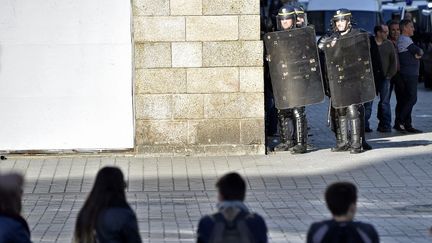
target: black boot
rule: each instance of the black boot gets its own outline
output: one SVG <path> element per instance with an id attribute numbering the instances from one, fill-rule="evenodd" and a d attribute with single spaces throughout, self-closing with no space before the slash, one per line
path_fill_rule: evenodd
<path id="1" fill-rule="evenodd" d="M 372 148 L 363 138 L 362 141 L 362 147 L 364 151 L 371 150 L 372 150 Z"/>
<path id="2" fill-rule="evenodd" d="M 362 139 L 360 131 L 360 119 L 354 119 L 352 120 L 351 121 L 351 143 L 350 152 L 351 154 L 355 154 L 363 152 L 362 145 Z"/>
<path id="3" fill-rule="evenodd" d="M 360 108 L 359 106 L 360 124 L 361 126 L 360 131 L 361 135 L 362 149 L 365 151 L 370 150 L 373 148 L 366 142 L 365 129 L 365 119 L 363 119 L 364 117 L 365 112 L 364 111 L 364 106 L 361 106 Z"/>
<path id="4" fill-rule="evenodd" d="M 305 111 L 305 107 L 302 107 L 298 108 L 294 108 L 294 113 L 296 129 L 296 145 L 292 148 L 291 153 L 294 154 L 299 154 L 306 153 L 307 151 L 307 139 L 308 133 L 306 116 Z"/>
<path id="5" fill-rule="evenodd" d="M 346 116 L 338 116 L 334 121 L 334 128 L 336 136 L 336 146 L 331 149 L 332 152 L 342 152 L 347 151 L 350 149 L 350 145 L 348 140 L 347 121 Z"/>
<path id="6" fill-rule="evenodd" d="M 359 105 L 352 105 L 348 107 L 348 113 L 350 117 L 351 131 L 350 129 L 351 135 L 351 141 L 350 152 L 351 154 L 355 154 L 363 152 L 362 145 L 362 119 L 363 121 L 365 116 L 361 117 Z"/>
<path id="7" fill-rule="evenodd" d="M 287 151 L 294 146 L 293 136 L 292 111 L 291 109 L 286 109 L 284 110 L 278 110 L 279 130 L 280 142 L 274 149 L 274 151 Z"/>

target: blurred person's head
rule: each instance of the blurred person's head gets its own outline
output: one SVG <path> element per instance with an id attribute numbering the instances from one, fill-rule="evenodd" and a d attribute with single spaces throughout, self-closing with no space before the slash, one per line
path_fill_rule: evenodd
<path id="1" fill-rule="evenodd" d="M 126 201 L 125 191 L 126 185 L 123 174 L 119 168 L 115 167 L 104 167 L 98 172 L 92 189 L 82 208 L 79 212 L 75 228 L 74 238 L 75 242 L 94 242 L 94 232 L 99 214 L 103 210 L 110 207 L 129 207 Z"/>
<path id="2" fill-rule="evenodd" d="M 387 39 L 389 34 L 389 30 L 387 25 L 383 24 L 380 26 L 382 27 L 382 31 L 380 31 L 380 35 L 381 34 L 383 39 Z"/>
<path id="3" fill-rule="evenodd" d="M 391 15 L 391 20 L 394 21 L 395 21 L 399 22 L 401 17 L 400 13 L 398 12 L 393 12 Z"/>
<path id="4" fill-rule="evenodd" d="M 356 212 L 357 194 L 357 189 L 355 185 L 349 182 L 337 182 L 328 186 L 325 193 L 325 200 L 328 208 L 332 214 L 334 218 L 342 218 L 346 220 L 352 220 L 354 217 Z"/>
<path id="5" fill-rule="evenodd" d="M 399 25 L 401 34 L 410 37 L 414 35 L 414 26 L 412 21 L 408 19 L 403 19 L 405 20 L 400 21 Z"/>
<path id="6" fill-rule="evenodd" d="M 400 32 L 399 21 L 392 21 L 388 23 L 389 29 L 389 36 L 391 40 L 396 41 L 397 41 L 400 35 Z"/>
<path id="7" fill-rule="evenodd" d="M 294 6 L 296 17 L 296 27 L 299 28 L 307 26 L 307 19 L 305 11 L 303 7 L 299 6 Z"/>
<path id="8" fill-rule="evenodd" d="M 220 178 L 216 184 L 216 186 L 218 190 L 218 200 L 221 201 L 244 201 L 246 192 L 246 184 L 244 180 L 238 173 L 233 172 L 231 173 L 226 174 Z"/>
<path id="9" fill-rule="evenodd" d="M 412 14 L 410 12 L 406 12 L 404 16 L 404 19 L 409 20 L 413 21 L 412 20 Z"/>
<path id="10" fill-rule="evenodd" d="M 24 179 L 22 175 L 15 173 L 10 173 L 6 174 L 0 175 L 0 212 L 3 213 L 15 215 L 19 215 L 21 213 L 22 205 L 22 199 Z"/>
<path id="11" fill-rule="evenodd" d="M 382 24 L 374 27 L 374 33 L 376 38 L 382 41 L 386 39 L 389 33 L 389 31 L 387 25 Z"/>

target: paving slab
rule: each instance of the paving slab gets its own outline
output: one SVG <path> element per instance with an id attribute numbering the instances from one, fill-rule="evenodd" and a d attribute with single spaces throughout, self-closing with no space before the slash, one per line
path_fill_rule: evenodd
<path id="1" fill-rule="evenodd" d="M 359 187 L 359 195 L 357 219 L 370 222 L 377 228 L 382 242 L 432 242 L 427 230 L 432 224 L 432 92 L 419 86 L 419 97 L 413 113 L 414 126 L 426 132 L 409 136 L 395 131 L 383 134 L 375 131 L 366 135 L 374 150 L 355 155 L 347 153 L 332 153 L 329 148 L 334 145 L 334 136 L 326 125 L 327 102 L 307 108 L 312 143 L 315 149 L 309 153 L 300 155 L 282 153 L 254 156 L 188 157 L 172 157 L 150 158 L 125 154 L 111 154 L 80 156 L 8 156 L 8 160 L 0 161 L 0 172 L 17 171 L 25 174 L 26 182 L 24 190 L 23 214 L 30 226 L 33 242 L 71 242 L 77 214 L 92 187 L 97 172 L 102 166 L 113 165 L 121 168 L 128 182 L 127 197 L 138 218 L 140 231 L 143 242 L 194 242 L 196 229 L 199 218 L 214 211 L 216 198 L 215 183 L 220 176 L 229 171 L 238 171 L 248 182 L 247 205 L 264 217 L 269 228 L 270 242 L 304 242 L 308 227 L 314 221 L 325 219 L 330 216 L 325 206 L 323 195 L 326 186 L 330 183 L 341 180 L 354 182 Z M 376 130 L 376 100 L 371 121 L 372 128 Z"/>

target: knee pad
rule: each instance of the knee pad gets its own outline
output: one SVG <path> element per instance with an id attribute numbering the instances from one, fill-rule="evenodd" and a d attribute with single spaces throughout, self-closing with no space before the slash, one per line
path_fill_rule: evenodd
<path id="1" fill-rule="evenodd" d="M 334 108 L 335 112 L 334 113 L 336 117 L 343 117 L 347 115 L 347 108 Z"/>
<path id="2" fill-rule="evenodd" d="M 293 116 L 293 109 L 281 109 L 283 110 L 278 110 L 278 115 L 285 118 L 292 118 Z"/>
<path id="3" fill-rule="evenodd" d="M 359 107 L 360 109 L 359 105 L 351 105 L 347 107 L 347 116 L 351 119 L 355 119 L 360 117 L 360 112 Z"/>
<path id="4" fill-rule="evenodd" d="M 297 107 L 292 109 L 293 111 L 293 113 L 294 117 L 298 119 L 301 118 L 305 117 L 305 107 Z"/>

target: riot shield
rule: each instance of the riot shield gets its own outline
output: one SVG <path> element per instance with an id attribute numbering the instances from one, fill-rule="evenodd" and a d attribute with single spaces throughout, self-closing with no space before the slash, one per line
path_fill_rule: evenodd
<path id="1" fill-rule="evenodd" d="M 320 64 L 318 57 L 318 51 L 316 43 L 315 30 L 311 27 L 305 27 L 291 30 L 267 33 L 264 38 L 265 45 L 267 53 L 267 57 L 275 101 L 276 108 L 280 109 L 284 109 L 305 106 L 322 102 L 324 99 L 324 94 L 323 87 Z"/>
<path id="2" fill-rule="evenodd" d="M 354 104 L 359 104 L 368 102 L 374 99 L 375 95 L 375 87 L 370 52 L 370 47 L 368 34 L 364 32 L 359 33 L 340 38 L 335 41 L 326 43 L 324 47 L 325 58 L 331 96 L 332 106 L 336 108 L 342 108 Z"/>

